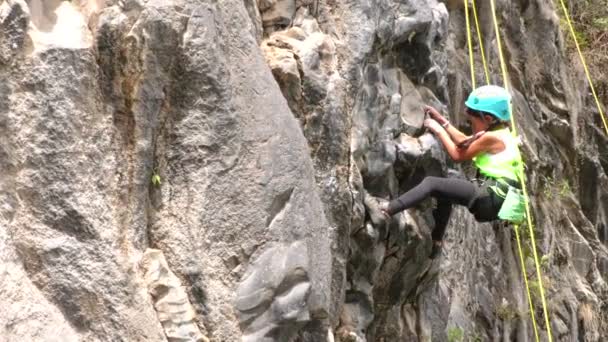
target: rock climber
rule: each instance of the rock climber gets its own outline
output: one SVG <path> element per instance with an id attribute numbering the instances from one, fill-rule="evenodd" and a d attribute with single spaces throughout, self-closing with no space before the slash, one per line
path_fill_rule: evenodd
<path id="1" fill-rule="evenodd" d="M 414 206 L 430 196 L 437 200 L 437 205 L 433 212 L 435 226 L 432 232 L 433 245 L 429 258 L 434 259 L 441 253 L 443 238 L 453 204 L 465 205 L 480 223 L 501 219 L 508 219 L 512 221 L 522 221 L 524 213 L 518 174 L 521 160 L 517 139 L 510 131 L 509 122 L 511 113 L 510 104 L 511 96 L 507 90 L 499 86 L 489 85 L 477 88 L 469 96 L 465 103 L 467 119 L 472 128 L 473 136 L 467 136 L 455 127 L 433 107 L 426 106 L 425 111 L 431 117 L 424 121 L 424 125 L 440 140 L 451 158 L 457 162 L 472 160 L 478 169 L 476 182 L 459 179 L 436 177 L 427 177 L 419 184 L 398 198 L 379 206 L 386 218 Z"/>

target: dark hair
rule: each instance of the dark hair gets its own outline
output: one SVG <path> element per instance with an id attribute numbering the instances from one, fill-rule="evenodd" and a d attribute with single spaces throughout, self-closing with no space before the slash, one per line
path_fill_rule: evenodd
<path id="1" fill-rule="evenodd" d="M 482 119 L 484 119 L 485 114 L 486 115 L 490 115 L 494 118 L 496 117 L 492 114 L 487 112 L 477 110 L 467 107 L 465 107 L 465 111 L 468 115 L 478 117 Z"/>
<path id="2" fill-rule="evenodd" d="M 470 108 L 465 106 L 465 112 L 469 115 L 480 118 L 485 121 L 485 115 L 489 115 L 494 119 L 486 130 L 477 133 L 465 140 L 458 144 L 457 143 L 457 148 L 462 149 L 468 148 L 472 143 L 478 139 L 484 134 L 489 131 L 495 130 L 497 128 L 501 126 L 505 126 L 510 129 L 510 123 L 502 121 L 496 118 L 494 114 L 482 111 L 476 110 Z"/>
<path id="3" fill-rule="evenodd" d="M 490 116 L 494 119 L 490 124 L 487 130 L 485 131 L 491 131 L 502 125 L 506 126 L 510 129 L 510 123 L 508 122 L 502 121 L 496 118 L 497 117 L 493 114 L 488 112 L 476 110 L 465 106 L 465 111 L 467 114 L 472 116 L 482 118 L 480 119 L 485 120 L 485 115 L 489 115 Z"/>
<path id="4" fill-rule="evenodd" d="M 474 116 L 478 116 L 483 117 L 483 114 L 484 112 L 473 109 L 467 106 L 465 106 L 465 112 L 469 115 Z"/>

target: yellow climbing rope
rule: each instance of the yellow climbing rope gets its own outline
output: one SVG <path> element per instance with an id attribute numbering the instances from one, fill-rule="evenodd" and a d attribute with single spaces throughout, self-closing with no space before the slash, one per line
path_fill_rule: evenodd
<path id="1" fill-rule="evenodd" d="M 480 27 L 477 13 L 475 0 L 472 0 L 472 6 L 476 28 L 479 44 L 482 60 L 483 67 L 486 80 L 486 84 L 490 84 L 490 78 L 489 69 L 486 60 L 485 56 L 484 47 L 481 35 L 481 29 Z"/>
<path id="2" fill-rule="evenodd" d="M 476 88 L 475 72 L 474 63 L 474 58 L 470 20 L 468 5 L 468 0 L 463 0 L 464 2 L 465 17 L 467 30 L 467 41 L 469 53 L 469 57 L 472 89 Z M 490 84 L 490 79 L 488 66 L 485 58 L 485 54 L 483 44 L 481 37 L 481 32 L 476 9 L 475 0 L 472 0 L 472 6 L 480 50 L 482 61 L 486 82 L 486 84 Z"/>
<path id="3" fill-rule="evenodd" d="M 526 215 L 528 225 L 534 260 L 545 321 L 549 342 L 553 342 L 549 316 L 546 301 L 542 275 L 539 262 L 529 202 L 529 198 L 526 187 L 522 163 L 519 168 L 518 172 L 525 203 Z M 591 78 L 590 73 L 580 47 L 566 6 L 564 0 L 560 0 L 561 5 L 574 41 L 582 64 L 605 129 L 608 135 L 608 125 L 600 102 Z M 524 261 L 519 230 L 519 225 L 515 225 L 515 232 L 522 271 L 530 308 L 530 313 L 534 330 L 536 341 L 540 341 L 535 317 L 533 304 Z M 504 57 L 496 13 L 495 0 L 490 0 L 491 9 L 494 28 L 496 35 L 502 75 L 505 89 L 509 90 L 508 73 Z M 470 22 L 468 10 L 468 1 L 464 0 L 470 63 L 472 88 L 475 88 L 474 62 L 470 28 Z M 486 80 L 489 85 L 490 82 L 489 75 L 483 47 L 483 41 L 481 37 L 481 32 L 476 11 L 475 0 L 471 0 L 473 5 L 474 16 L 476 25 Z M 511 124 L 513 129 L 513 133 L 517 135 L 514 115 L 511 115 Z"/>
<path id="4" fill-rule="evenodd" d="M 521 186 L 523 193 L 527 220 L 530 236 L 539 288 L 548 337 L 549 342 L 553 342 L 552 337 L 550 321 L 545 297 L 543 281 L 538 256 L 535 239 L 533 223 L 532 223 L 527 190 L 524 178 L 523 163 L 520 163 L 519 171 L 519 175 Z M 502 50 L 502 46 L 496 13 L 495 4 L 495 0 L 490 0 L 492 16 L 497 42 L 500 61 L 505 88 L 509 90 L 507 70 Z M 511 114 L 511 122 L 513 129 L 513 133 L 516 134 L 515 115 Z M 518 228 L 516 225 L 516 237 L 518 240 L 518 245 L 520 244 L 519 239 Z M 530 296 L 530 290 L 528 284 L 526 284 L 529 298 Z M 538 342 L 538 335 L 536 335 L 537 340 Z M 534 315 L 533 311 L 530 315 Z M 520 251 L 520 258 L 521 256 L 521 249 Z"/>
<path id="5" fill-rule="evenodd" d="M 521 245 L 521 241 L 519 233 L 520 225 L 515 225 L 514 228 L 517 244 L 522 273 L 523 274 L 524 282 L 527 292 L 527 297 L 530 309 L 530 314 L 532 322 L 534 332 L 536 340 L 538 342 L 540 341 L 538 332 L 537 323 L 535 317 L 535 312 L 530 290 L 525 262 Z"/>
<path id="6" fill-rule="evenodd" d="M 468 0 L 463 0 L 464 2 L 465 16 L 467 31 L 467 40 L 469 52 L 469 58 L 471 78 L 471 84 L 473 89 L 477 88 L 476 87 L 475 77 L 474 64 L 474 60 L 472 42 L 471 36 L 470 23 L 468 7 Z"/>
<path id="7" fill-rule="evenodd" d="M 572 37 L 574 41 L 582 64 L 588 81 L 594 98 L 599 112 L 607 134 L 608 134 L 608 125 L 604 114 L 602 108 L 601 104 L 595 90 L 584 56 L 582 52 L 571 21 L 569 13 L 565 5 L 564 0 L 560 0 L 562 8 L 568 24 Z"/>
<path id="8" fill-rule="evenodd" d="M 530 314 L 536 341 L 540 342 L 534 308 L 528 280 L 526 268 L 521 245 L 521 241 L 519 233 L 519 225 L 515 225 L 515 231 L 519 257 L 520 260 L 522 273 L 527 293 L 527 297 L 530 309 Z M 464 0 L 466 24 L 467 26 L 467 36 L 469 51 L 469 55 L 471 74 L 471 83 L 474 90 L 475 88 L 475 83 L 474 64 L 473 51 L 471 39 L 468 9 L 468 1 Z M 488 68 L 485 59 L 485 55 L 482 43 L 481 32 L 477 18 L 474 0 L 472 0 L 472 4 L 474 12 L 478 36 L 486 80 L 489 85 L 490 80 Z"/>

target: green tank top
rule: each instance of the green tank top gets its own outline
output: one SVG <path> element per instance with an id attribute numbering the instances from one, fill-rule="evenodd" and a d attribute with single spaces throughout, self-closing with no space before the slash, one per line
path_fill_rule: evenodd
<path id="1" fill-rule="evenodd" d="M 499 135 L 505 145 L 505 149 L 501 152 L 495 154 L 487 153 L 483 153 L 473 158 L 474 164 L 479 170 L 482 175 L 495 179 L 507 178 L 517 182 L 519 179 L 518 177 L 520 164 L 522 161 L 518 146 L 518 140 L 507 127 L 493 132 L 500 134 Z"/>

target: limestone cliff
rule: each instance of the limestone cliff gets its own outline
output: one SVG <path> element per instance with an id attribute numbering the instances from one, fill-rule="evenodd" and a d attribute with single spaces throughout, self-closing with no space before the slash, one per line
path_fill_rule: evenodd
<path id="1" fill-rule="evenodd" d="M 434 137 L 421 129 L 423 104 L 430 104 L 448 113 L 453 124 L 464 127 L 463 101 L 471 89 L 462 1 L 412 0 L 202 0 L 4 0 L 0 2 L 0 175 L 0 341 L 534 341 L 533 330 L 512 228 L 479 223 L 462 207 L 452 214 L 443 257 L 429 261 L 432 203 L 398 214 L 388 224 L 378 217 L 377 204 L 410 189 L 426 175 L 472 176 L 470 165 L 452 163 Z M 500 1 L 497 9 L 524 155 L 554 341 L 602 341 L 608 338 L 608 140 L 579 65 L 567 58 L 555 4 L 548 0 Z M 477 1 L 483 40 L 494 83 L 502 84 L 489 2 Z M 524 254 L 543 342 L 547 340 L 528 234 L 524 234 Z M 478 42 L 475 43 L 478 85 L 484 82 Z"/>

